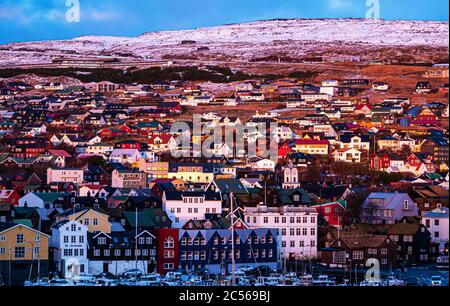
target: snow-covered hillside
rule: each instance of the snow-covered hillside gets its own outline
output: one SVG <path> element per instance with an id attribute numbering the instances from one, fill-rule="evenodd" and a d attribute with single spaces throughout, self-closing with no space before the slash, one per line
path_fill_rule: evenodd
<path id="1" fill-rule="evenodd" d="M 60 55 L 71 56 L 113 56 L 134 59 L 157 59 L 170 57 L 195 60 L 204 58 L 216 60 L 249 60 L 256 57 L 266 56 L 282 52 L 291 56 L 299 56 L 327 49 L 354 46 L 356 50 L 378 47 L 397 47 L 424 46 L 436 48 L 448 48 L 449 40 L 449 22 L 417 21 L 395 21 L 352 19 L 290 19 L 288 20 L 273 20 L 218 26 L 191 30 L 152 32 L 135 37 L 86 36 L 64 41 L 52 41 L 8 44 L 0 46 L 0 66 L 17 64 L 50 62 L 52 57 Z M 193 40 L 196 44 L 180 44 L 186 40 Z"/>

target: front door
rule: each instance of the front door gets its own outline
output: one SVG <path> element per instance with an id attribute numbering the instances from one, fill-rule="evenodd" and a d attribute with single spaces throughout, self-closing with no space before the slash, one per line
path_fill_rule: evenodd
<path id="1" fill-rule="evenodd" d="M 103 271 L 104 273 L 108 273 L 109 271 L 109 264 L 105 262 L 103 264 Z"/>

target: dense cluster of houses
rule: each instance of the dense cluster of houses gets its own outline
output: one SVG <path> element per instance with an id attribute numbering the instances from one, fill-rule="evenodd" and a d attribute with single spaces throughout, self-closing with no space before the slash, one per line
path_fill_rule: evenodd
<path id="1" fill-rule="evenodd" d="M 420 106 L 403 97 L 386 98 L 380 103 L 371 102 L 365 93 L 389 92 L 390 84 L 377 80 L 353 79 L 324 81 L 320 84 L 308 84 L 291 79 L 268 82 L 252 81 L 236 83 L 232 92 L 209 92 L 197 84 L 176 81 L 141 84 L 116 84 L 109 82 L 71 86 L 55 83 L 31 85 L 19 81 L 0 85 L 0 282 L 19 283 L 29 278 L 54 272 L 63 276 L 74 272 L 91 274 L 108 273 L 118 275 L 136 267 L 144 273 L 178 271 L 206 271 L 219 274 L 229 271 L 232 256 L 237 265 L 278 269 L 294 260 L 313 260 L 330 267 L 364 266 L 367 258 L 377 258 L 382 268 L 389 269 L 399 265 L 429 263 L 448 250 L 448 186 L 449 182 L 448 119 L 449 103 L 425 101 Z M 210 148 L 213 157 L 192 154 L 187 157 L 174 157 L 169 153 L 180 146 L 170 128 L 192 105 L 231 106 L 262 103 L 277 101 L 283 107 L 256 114 L 248 120 L 213 112 L 200 113 L 202 126 L 221 128 L 274 122 L 278 128 L 243 134 L 246 141 L 272 138 L 278 149 L 276 159 L 257 155 L 241 154 L 223 139 Z M 424 80 L 418 83 L 413 94 L 422 95 L 440 90 L 448 90 L 448 84 L 437 90 Z M 187 151 L 192 152 L 194 145 L 204 143 L 209 135 L 205 133 L 190 133 Z"/>

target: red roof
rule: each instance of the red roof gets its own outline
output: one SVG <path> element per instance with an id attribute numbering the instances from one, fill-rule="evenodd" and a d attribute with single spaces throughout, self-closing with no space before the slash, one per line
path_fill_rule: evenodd
<path id="1" fill-rule="evenodd" d="M 167 144 L 173 136 L 170 134 L 162 134 L 158 135 L 149 135 L 149 143 L 152 144 L 154 143 L 156 138 L 157 138 L 161 139 L 162 143 Z"/>
<path id="2" fill-rule="evenodd" d="M 364 107 L 366 106 L 370 109 L 371 109 L 373 108 L 371 104 L 356 104 L 355 108 L 356 110 L 360 110 Z"/>
<path id="3" fill-rule="evenodd" d="M 67 157 L 71 157 L 71 155 L 67 152 L 64 150 L 48 150 L 48 151 L 51 155 L 58 156 Z"/>
<path id="4" fill-rule="evenodd" d="M 313 144 L 328 145 L 329 143 L 329 141 L 327 140 L 316 140 L 306 139 L 302 139 L 300 140 L 296 140 L 295 143 L 297 145 L 309 144 Z"/>
<path id="5" fill-rule="evenodd" d="M 428 125 L 435 124 L 439 124 L 439 121 L 438 120 L 424 119 L 419 119 L 411 121 L 411 124 Z"/>

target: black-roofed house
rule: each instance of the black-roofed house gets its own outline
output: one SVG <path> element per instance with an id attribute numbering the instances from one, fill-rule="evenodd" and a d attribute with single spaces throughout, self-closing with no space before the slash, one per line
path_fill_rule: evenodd
<path id="1" fill-rule="evenodd" d="M 104 232 L 88 233 L 88 240 L 89 248 L 87 252 L 87 256 L 89 261 L 89 274 L 109 273 L 116 275 L 121 275 L 128 270 L 134 269 L 138 269 L 141 275 L 155 272 L 156 266 L 156 238 L 154 234 L 146 230 L 139 229 L 137 236 L 135 231 L 103 233 Z"/>
<path id="2" fill-rule="evenodd" d="M 189 191 L 182 192 L 178 191 L 164 191 L 162 199 L 162 207 L 167 213 L 172 222 L 172 226 L 175 228 L 180 228 L 189 220 L 205 219 L 206 214 L 222 214 L 222 199 L 220 193 L 208 191 L 205 192 Z"/>

